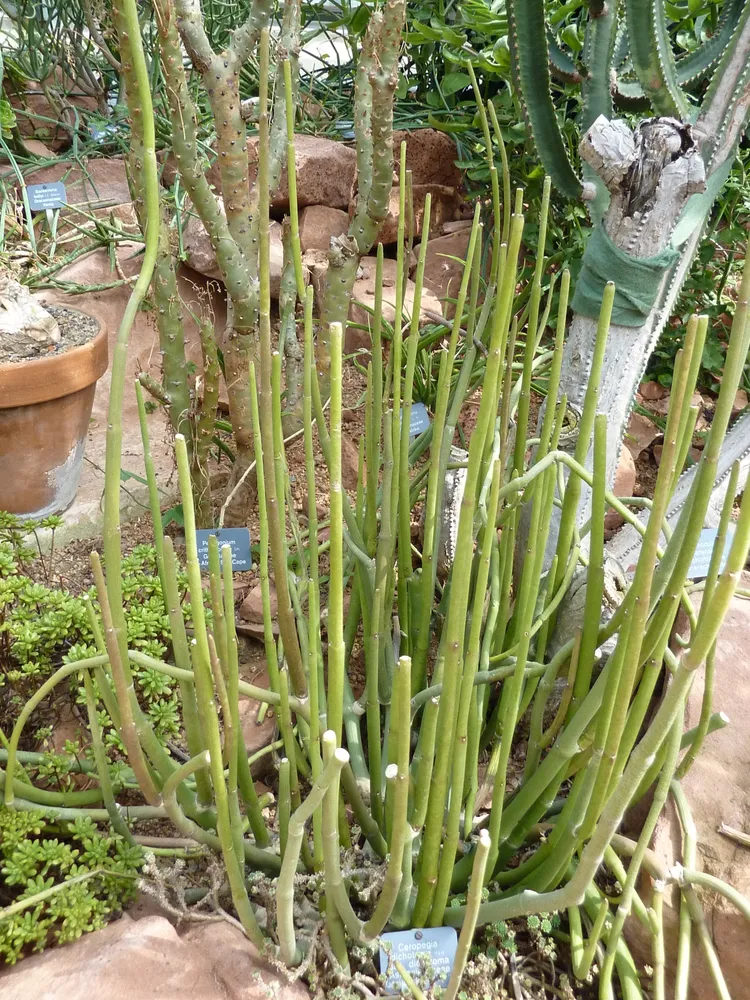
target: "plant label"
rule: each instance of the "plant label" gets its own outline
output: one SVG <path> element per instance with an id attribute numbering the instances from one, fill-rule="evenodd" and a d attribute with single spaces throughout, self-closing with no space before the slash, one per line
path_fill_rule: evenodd
<path id="1" fill-rule="evenodd" d="M 410 420 L 410 434 L 411 438 L 415 438 L 428 429 L 430 425 L 430 419 L 424 403 L 418 402 L 412 405 Z"/>
<path id="2" fill-rule="evenodd" d="M 89 133 L 94 140 L 101 143 L 106 141 L 117 134 L 118 129 L 115 124 L 107 123 L 102 125 L 98 124 L 91 124 L 89 127 Z"/>
<path id="3" fill-rule="evenodd" d="M 687 576 L 693 580 L 706 578 L 709 570 L 712 554 L 718 531 L 718 528 L 704 528 L 701 533 Z M 729 553 L 734 533 L 734 524 L 729 524 L 727 531 L 724 547 L 719 569 L 723 570 Z"/>
<path id="4" fill-rule="evenodd" d="M 65 185 L 61 182 L 30 185 L 26 187 L 30 210 L 34 212 L 49 211 L 59 209 L 67 205 L 67 199 Z"/>
<path id="5" fill-rule="evenodd" d="M 231 549 L 233 571 L 240 571 L 250 570 L 252 566 L 250 533 L 248 528 L 238 528 L 206 529 L 196 529 L 196 536 L 199 564 L 202 569 L 208 568 L 209 557 L 208 548 L 208 540 L 211 535 L 216 536 L 220 548 L 227 543 Z"/>
<path id="6" fill-rule="evenodd" d="M 383 933 L 380 938 L 380 968 L 383 973 L 389 970 L 385 988 L 387 993 L 399 994 L 405 992 L 405 984 L 395 966 L 398 961 L 417 982 L 426 974 L 430 981 L 436 980 L 436 984 L 444 988 L 449 980 L 457 949 L 457 931 L 451 927 L 439 927 Z"/>

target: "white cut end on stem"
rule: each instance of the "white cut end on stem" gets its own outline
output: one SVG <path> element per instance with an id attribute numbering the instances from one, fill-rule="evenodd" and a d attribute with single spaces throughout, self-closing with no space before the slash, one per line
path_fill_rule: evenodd
<path id="1" fill-rule="evenodd" d="M 337 748 L 334 754 L 334 758 L 343 765 L 346 765 L 349 761 L 349 755 L 348 751 L 343 748 Z"/>
<path id="2" fill-rule="evenodd" d="M 386 780 L 395 780 L 398 774 L 398 766 L 392 763 L 387 766 L 385 770 L 385 776 Z"/>

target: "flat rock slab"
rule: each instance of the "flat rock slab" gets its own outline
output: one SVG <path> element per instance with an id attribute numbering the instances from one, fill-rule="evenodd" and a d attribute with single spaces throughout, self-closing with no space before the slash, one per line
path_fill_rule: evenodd
<path id="1" fill-rule="evenodd" d="M 689 804 L 697 830 L 698 868 L 730 884 L 746 897 L 750 896 L 750 850 L 718 832 L 722 823 L 750 834 L 750 670 L 747 653 L 750 630 L 750 601 L 735 597 L 719 634 L 716 648 L 713 711 L 727 714 L 729 725 L 708 736 L 700 754 L 681 783 Z M 696 887 L 730 995 L 738 1000 L 749 996 L 747 958 L 750 953 L 750 923 L 722 897 Z M 651 849 L 669 869 L 682 859 L 682 831 L 672 800 L 658 822 Z M 718 994 L 709 973 L 697 937 L 693 934 L 689 1000 L 718 1000 Z M 664 911 L 667 980 L 674 980 L 679 916 L 677 889 L 666 893 Z M 627 941 L 639 964 L 651 964 L 651 945 L 637 920 L 631 918 L 626 925 Z M 704 692 L 704 668 L 696 673 L 687 704 L 684 726 L 686 730 L 698 724 Z M 626 821 L 626 834 L 635 838 L 649 803 L 641 803 Z M 644 874 L 639 891 L 645 903 L 650 903 L 651 879 Z M 750 587 L 750 573 L 742 572 L 740 587 Z M 695 593 L 692 600 L 699 608 L 701 593 Z M 679 632 L 686 634 L 685 618 Z"/>
<path id="2" fill-rule="evenodd" d="M 302 209 L 309 205 L 319 205 L 345 210 L 348 205 L 356 173 L 356 151 L 340 142 L 322 137 L 297 133 L 295 137 L 295 154 L 298 206 Z M 289 208 L 289 199 L 287 171 L 284 164 L 278 190 L 271 194 L 271 212 L 287 212 Z M 257 178 L 258 150 L 258 137 L 248 137 L 247 142 L 249 165 L 249 184 L 251 188 Z M 221 195 L 221 180 L 218 164 L 213 163 L 205 176 Z"/>
<path id="3" fill-rule="evenodd" d="M 109 1000 L 266 1000 L 270 996 L 280 1000 L 303 1000 L 310 995 L 303 986 L 287 982 L 260 958 L 256 950 L 238 929 L 223 921 L 185 925 L 181 934 L 164 916 L 151 916 L 135 921 L 125 915 L 102 930 L 85 935 L 76 942 L 27 958 L 0 974 L 0 1000 L 82 1000 L 89 997 L 100 997 Z"/>

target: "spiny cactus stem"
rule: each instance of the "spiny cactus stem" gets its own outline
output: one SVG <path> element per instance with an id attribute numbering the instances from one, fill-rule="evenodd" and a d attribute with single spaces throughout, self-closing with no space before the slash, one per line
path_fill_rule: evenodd
<path id="1" fill-rule="evenodd" d="M 393 100 L 398 78 L 398 57 L 405 14 L 405 0 L 387 0 L 383 10 L 376 51 L 376 62 L 369 68 L 372 99 L 371 129 L 372 133 L 372 158 L 371 181 L 367 197 L 366 221 L 358 218 L 365 235 L 360 234 L 356 227 L 350 230 L 358 241 L 360 252 L 365 253 L 372 247 L 379 229 L 387 214 L 392 182 L 393 148 L 392 132 L 393 128 Z"/>
<path id="2" fill-rule="evenodd" d="M 279 186 L 283 164 L 288 164 L 288 142 L 293 142 L 296 104 L 296 86 L 298 82 L 298 57 L 300 41 L 300 0 L 284 0 L 281 30 L 276 49 L 276 78 L 273 116 L 271 125 L 269 143 L 269 183 L 271 191 L 275 191 Z"/>
<path id="3" fill-rule="evenodd" d="M 258 294 L 253 291 L 240 249 L 230 235 L 225 215 L 221 211 L 198 158 L 197 118 L 186 77 L 178 33 L 176 29 L 172 0 L 156 0 L 157 24 L 160 35 L 161 59 L 169 107 L 173 146 L 181 183 L 184 187 L 206 230 L 217 258 L 217 263 L 234 306 L 234 321 L 240 328 L 249 329 L 253 326 Z"/>
<path id="4" fill-rule="evenodd" d="M 382 22 L 382 16 L 379 11 L 374 11 L 363 38 L 355 79 L 354 107 L 353 111 L 357 161 L 357 212 L 360 205 L 366 206 L 372 180 L 372 158 L 373 154 L 372 121 L 372 89 L 370 73 L 376 59 L 376 44 L 379 26 Z"/>

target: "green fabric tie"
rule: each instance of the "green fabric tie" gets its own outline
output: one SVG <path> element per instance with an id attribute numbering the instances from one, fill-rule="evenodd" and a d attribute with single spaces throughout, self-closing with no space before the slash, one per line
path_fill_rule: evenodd
<path id="1" fill-rule="evenodd" d="M 616 288 L 611 322 L 616 325 L 635 327 L 641 326 L 649 314 L 656 299 L 663 276 L 678 260 L 679 252 L 671 247 L 667 247 L 655 256 L 647 258 L 635 258 L 614 245 L 605 230 L 603 224 L 599 224 L 592 232 L 587 243 L 571 306 L 576 313 L 593 318 L 599 317 L 604 288 L 608 281 L 613 281 Z"/>

